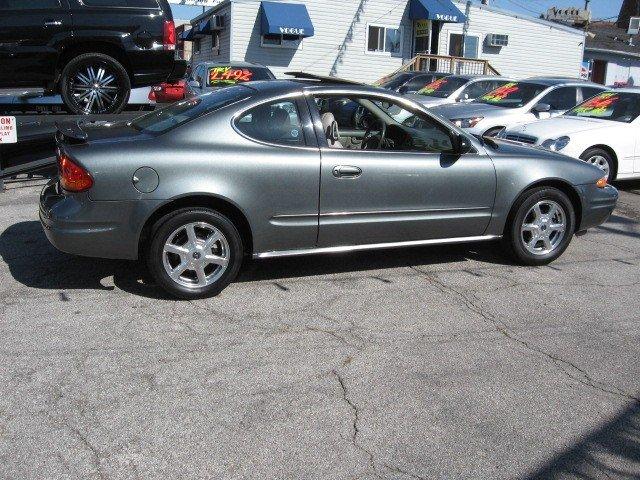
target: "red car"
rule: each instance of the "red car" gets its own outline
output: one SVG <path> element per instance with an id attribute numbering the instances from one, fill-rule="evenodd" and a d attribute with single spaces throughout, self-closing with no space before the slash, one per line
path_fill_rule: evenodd
<path id="1" fill-rule="evenodd" d="M 152 87 L 149 96 L 149 100 L 155 101 L 158 103 L 172 103 L 184 99 L 186 91 L 186 80 L 180 80 L 175 83 L 164 83 Z"/>

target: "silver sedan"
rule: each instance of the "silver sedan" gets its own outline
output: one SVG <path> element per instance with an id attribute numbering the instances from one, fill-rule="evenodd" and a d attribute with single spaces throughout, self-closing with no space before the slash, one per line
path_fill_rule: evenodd
<path id="1" fill-rule="evenodd" d="M 404 97 L 378 89 L 327 81 L 271 81 L 232 86 L 152 112 L 131 122 L 92 126 L 69 125 L 58 132 L 60 177 L 47 184 L 41 195 L 40 217 L 48 239 L 60 250 L 79 255 L 120 259 L 144 258 L 157 282 L 174 296 L 188 299 L 216 295 L 235 278 L 246 255 L 263 258 L 422 245 L 501 240 L 517 262 L 529 265 L 548 264 L 563 253 L 574 234 L 604 223 L 614 208 L 618 195 L 598 168 L 568 157 L 500 140 L 480 141 Z M 340 110 L 355 111 L 358 115 L 344 115 Z"/>

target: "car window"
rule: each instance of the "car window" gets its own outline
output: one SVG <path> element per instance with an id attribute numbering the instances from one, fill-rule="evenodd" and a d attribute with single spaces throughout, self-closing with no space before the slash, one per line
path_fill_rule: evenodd
<path id="1" fill-rule="evenodd" d="M 566 116 L 572 116 L 594 118 L 629 123 L 636 119 L 640 114 L 640 95 L 633 93 L 609 91 L 611 92 L 604 92 L 582 103 L 564 114 Z"/>
<path id="2" fill-rule="evenodd" d="M 582 91 L 582 96 L 583 100 L 586 100 L 599 94 L 603 92 L 603 89 L 595 87 L 581 87 Z"/>
<path id="3" fill-rule="evenodd" d="M 573 107 L 577 104 L 577 87 L 561 87 L 552 91 L 543 97 L 539 102 L 551 105 L 551 110 L 567 110 Z"/>
<path id="4" fill-rule="evenodd" d="M 5 10 L 20 10 L 41 9 L 60 8 L 60 4 L 59 0 L 0 0 L 0 9 Z"/>
<path id="5" fill-rule="evenodd" d="M 305 145 L 302 126 L 297 106 L 295 102 L 291 101 L 276 101 L 263 104 L 253 108 L 240 116 L 236 122 L 236 127 L 247 136 L 260 141 L 284 145 L 295 146 Z"/>
<path id="6" fill-rule="evenodd" d="M 421 95 L 439 98 L 447 98 L 455 91 L 464 85 L 469 82 L 468 78 L 464 78 L 449 76 L 450 77 L 445 77 L 435 80 L 422 88 L 422 89 L 417 92 Z"/>
<path id="7" fill-rule="evenodd" d="M 223 87 L 251 81 L 266 80 L 271 79 L 268 70 L 264 68 L 241 67 L 227 66 L 214 66 L 208 68 L 207 77 L 207 85 L 211 87 Z"/>
<path id="8" fill-rule="evenodd" d="M 539 95 L 549 87 L 535 83 L 519 82 L 508 82 L 489 92 L 476 99 L 475 102 L 483 103 L 508 108 L 517 108 L 522 107 Z"/>
<path id="9" fill-rule="evenodd" d="M 411 74 L 404 72 L 399 73 L 389 77 L 385 77 L 381 79 L 373 84 L 382 88 L 393 90 L 398 88 L 404 84 L 411 78 Z"/>
<path id="10" fill-rule="evenodd" d="M 139 131 L 154 135 L 162 134 L 198 118 L 236 102 L 250 97 L 253 92 L 248 88 L 241 86 L 234 87 L 213 92 L 194 98 L 175 103 L 132 120 L 129 125 Z"/>
<path id="11" fill-rule="evenodd" d="M 480 81 L 474 82 L 469 85 L 462 91 L 460 95 L 461 99 L 475 99 L 488 92 L 496 88 L 494 81 L 486 80 L 488 81 Z"/>
<path id="12" fill-rule="evenodd" d="M 409 91 L 416 92 L 435 80 L 433 73 L 428 75 L 419 75 L 415 77 L 405 84 Z"/>

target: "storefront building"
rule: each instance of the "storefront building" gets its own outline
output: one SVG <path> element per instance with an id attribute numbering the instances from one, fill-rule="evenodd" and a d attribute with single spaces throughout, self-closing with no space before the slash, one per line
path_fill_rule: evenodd
<path id="1" fill-rule="evenodd" d="M 576 77 L 579 73 L 584 49 L 584 33 L 576 29 L 538 19 L 524 17 L 485 6 L 468 5 L 452 0 L 407 0 L 399 3 L 386 0 L 226 0 L 192 21 L 192 29 L 183 33 L 184 40 L 192 42 L 193 62 L 210 61 L 248 61 L 269 66 L 278 77 L 289 71 L 302 71 L 324 75 L 331 75 L 366 82 L 371 82 L 403 66 L 420 53 L 477 58 L 489 61 L 501 74 L 520 77 L 536 75 L 559 75 Z"/>

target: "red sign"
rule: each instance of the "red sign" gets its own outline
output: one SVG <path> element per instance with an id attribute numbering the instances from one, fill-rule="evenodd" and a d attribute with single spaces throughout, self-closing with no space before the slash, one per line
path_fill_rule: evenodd
<path id="1" fill-rule="evenodd" d="M 209 70 L 209 84 L 212 85 L 218 83 L 235 83 L 252 81 L 253 72 L 247 69 L 234 68 L 230 67 L 214 67 Z"/>
<path id="2" fill-rule="evenodd" d="M 0 116 L 0 144 L 17 143 L 17 128 L 16 121 L 15 117 L 5 116 Z"/>

